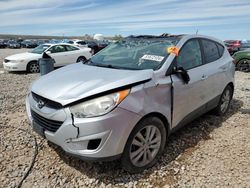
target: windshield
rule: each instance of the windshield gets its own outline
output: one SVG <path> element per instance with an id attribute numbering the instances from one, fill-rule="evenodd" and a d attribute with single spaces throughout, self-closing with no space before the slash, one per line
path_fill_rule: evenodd
<path id="1" fill-rule="evenodd" d="M 32 50 L 31 53 L 34 53 L 41 54 L 47 49 L 51 46 L 49 45 L 41 45 L 37 47 Z"/>
<path id="2" fill-rule="evenodd" d="M 173 46 L 177 43 L 170 39 L 164 38 L 128 38 L 123 40 L 113 43 L 108 46 L 91 58 L 90 63 L 93 65 L 107 67 L 111 68 L 126 69 L 139 70 L 148 69 L 152 69 L 154 70 L 159 69 L 167 57 L 168 57 L 167 48 Z"/>

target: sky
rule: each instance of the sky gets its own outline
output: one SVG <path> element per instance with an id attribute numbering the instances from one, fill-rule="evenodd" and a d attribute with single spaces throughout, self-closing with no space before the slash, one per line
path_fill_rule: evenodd
<path id="1" fill-rule="evenodd" d="M 160 34 L 164 33 L 179 34 L 194 34 L 197 30 L 199 34 L 213 36 L 222 39 L 250 39 L 250 0 L 38 0 L 0 0 L 0 34 L 18 34 L 43 35 L 77 36 L 100 33 L 106 36 L 112 36 L 118 34 L 125 36 L 131 35 L 148 34 Z"/>

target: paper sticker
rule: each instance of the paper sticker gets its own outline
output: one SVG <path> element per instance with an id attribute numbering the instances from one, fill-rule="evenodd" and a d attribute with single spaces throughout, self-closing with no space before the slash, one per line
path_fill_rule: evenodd
<path id="1" fill-rule="evenodd" d="M 172 53 L 176 55 L 177 57 L 179 54 L 179 48 L 178 48 L 174 46 L 170 47 L 167 48 L 167 53 Z"/>
<path id="2" fill-rule="evenodd" d="M 160 62 L 164 59 L 164 56 L 150 55 L 142 55 L 144 56 L 140 59 L 147 60 L 148 60 Z"/>

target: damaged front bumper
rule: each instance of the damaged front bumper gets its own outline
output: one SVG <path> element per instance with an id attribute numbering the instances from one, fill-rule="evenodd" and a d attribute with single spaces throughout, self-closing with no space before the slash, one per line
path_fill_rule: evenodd
<path id="1" fill-rule="evenodd" d="M 77 156 L 85 160 L 107 160 L 115 158 L 121 155 L 122 153 L 129 135 L 132 130 L 141 117 L 134 113 L 118 107 L 110 113 L 103 116 L 96 117 L 90 118 L 74 118 L 67 107 L 59 110 L 51 109 L 45 106 L 40 109 L 35 101 L 31 95 L 28 95 L 26 101 L 26 106 L 29 119 L 35 131 L 40 132 L 35 129 L 37 123 L 34 119 L 31 112 L 35 113 L 44 118 L 44 121 L 51 120 L 57 122 L 61 121 L 63 123 L 61 125 L 55 132 L 47 130 L 43 128 L 44 137 L 48 140 L 61 147 L 65 151 L 70 154 Z"/>

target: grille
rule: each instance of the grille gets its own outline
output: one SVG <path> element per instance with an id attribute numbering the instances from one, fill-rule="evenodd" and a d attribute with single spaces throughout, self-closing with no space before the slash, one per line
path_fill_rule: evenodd
<path id="1" fill-rule="evenodd" d="M 39 100 L 43 101 L 46 107 L 52 108 L 55 109 L 61 109 L 62 107 L 62 105 L 61 104 L 50 100 L 36 94 L 32 92 L 32 96 L 35 101 L 38 102 L 39 102 Z"/>
<path id="2" fill-rule="evenodd" d="M 41 116 L 32 110 L 31 109 L 31 114 L 34 121 L 36 123 L 42 127 L 46 130 L 50 131 L 51 132 L 56 132 L 63 123 L 62 121 L 57 121 L 48 119 Z"/>
<path id="3" fill-rule="evenodd" d="M 6 59 L 4 59 L 5 64 L 6 63 L 10 62 L 10 60 Z"/>

